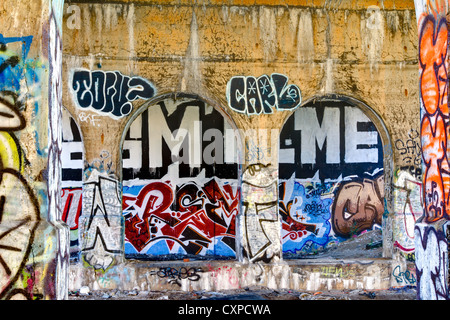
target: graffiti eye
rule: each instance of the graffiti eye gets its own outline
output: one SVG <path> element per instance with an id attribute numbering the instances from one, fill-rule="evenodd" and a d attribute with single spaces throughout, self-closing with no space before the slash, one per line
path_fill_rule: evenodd
<path id="1" fill-rule="evenodd" d="M 346 210 L 344 210 L 343 215 L 343 216 L 345 220 L 348 220 L 354 215 Z"/>

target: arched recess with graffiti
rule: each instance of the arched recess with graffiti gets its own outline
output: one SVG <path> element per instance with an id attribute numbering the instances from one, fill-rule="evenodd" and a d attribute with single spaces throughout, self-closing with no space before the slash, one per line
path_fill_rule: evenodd
<path id="1" fill-rule="evenodd" d="M 283 254 L 285 258 L 301 257 L 318 252 L 330 245 L 339 243 L 364 232 L 383 228 L 383 215 L 385 211 L 385 199 L 389 191 L 384 182 L 388 181 L 393 163 L 390 139 L 386 128 L 381 119 L 372 109 L 362 102 L 346 96 L 336 95 L 327 95 L 313 98 L 307 101 L 287 119 L 280 134 L 279 147 L 279 211 L 281 218 Z"/>
<path id="2" fill-rule="evenodd" d="M 126 125 L 121 143 L 122 155 L 122 175 L 123 189 L 122 200 L 125 228 L 125 257 L 140 259 L 180 259 L 188 257 L 202 259 L 234 259 L 236 255 L 236 217 L 239 211 L 240 199 L 239 179 L 240 175 L 240 141 L 236 135 L 237 131 L 233 122 L 223 110 L 196 96 L 184 94 L 170 94 L 159 96 L 141 106 Z"/>
<path id="3" fill-rule="evenodd" d="M 70 253 L 71 259 L 77 259 L 80 250 L 79 246 L 78 227 L 79 219 L 82 209 L 82 180 L 83 174 L 84 152 L 83 136 L 80 128 L 78 122 L 83 120 L 82 118 L 77 120 L 64 106 L 62 109 L 62 137 L 61 160 L 62 165 L 61 180 L 62 214 L 62 220 L 69 226 L 70 232 Z"/>

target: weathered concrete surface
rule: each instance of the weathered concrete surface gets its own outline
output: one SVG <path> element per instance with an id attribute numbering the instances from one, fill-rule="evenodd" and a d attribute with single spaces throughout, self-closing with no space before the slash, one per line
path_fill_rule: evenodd
<path id="1" fill-rule="evenodd" d="M 321 300 L 415 300 L 416 296 L 416 291 L 414 287 L 391 288 L 387 290 L 367 290 L 363 289 L 347 290 L 313 291 L 300 291 L 288 289 L 280 289 L 276 290 L 262 287 L 246 287 L 246 288 L 235 290 L 226 290 L 218 292 L 210 291 L 199 291 L 187 292 L 176 290 L 152 291 L 122 290 L 76 291 L 69 292 L 68 300 L 127 300 L 134 301 L 138 300 L 167 301 L 169 300 L 174 301 L 180 300 L 187 301 L 197 300 L 201 301 L 234 300 L 280 300 L 287 301 L 304 300 L 308 301 Z"/>
<path id="2" fill-rule="evenodd" d="M 90 291 L 107 290 L 123 290 L 156 291 L 174 290 L 187 291 L 212 291 L 235 290 L 253 286 L 261 286 L 276 290 L 287 289 L 305 291 L 354 290 L 358 289 L 373 290 L 386 290 L 394 287 L 391 280 L 394 276 L 400 286 L 406 282 L 414 284 L 414 274 L 409 272 L 407 278 L 404 271 L 396 270 L 398 266 L 390 260 L 382 259 L 358 260 L 337 259 L 286 261 L 282 264 L 272 265 L 251 265 L 234 262 L 209 261 L 198 262 L 128 262 L 118 267 L 113 268 L 105 274 L 84 268 L 71 268 L 69 276 L 72 291 L 78 290 L 82 287 L 80 279 L 84 279 L 84 283 L 89 283 Z M 407 268 L 414 270 L 410 263 Z"/>
<path id="3" fill-rule="evenodd" d="M 391 288 L 415 286 L 416 282 L 414 262 L 404 263 L 390 259 L 381 258 L 381 247 L 377 242 L 379 236 L 368 233 L 338 246 L 343 248 L 334 248 L 303 259 L 284 260 L 276 264 L 263 264 L 241 263 L 234 261 L 210 261 L 206 260 L 188 261 L 147 261 L 129 260 L 125 263 L 104 272 L 80 267 L 71 267 L 69 277 L 70 291 L 78 291 L 81 287 L 86 286 L 93 292 L 105 290 L 169 291 L 171 290 L 188 292 L 201 291 L 214 291 L 239 290 L 249 287 L 265 287 L 273 290 L 320 291 L 343 290 L 387 290 Z"/>
<path id="4" fill-rule="evenodd" d="M 5 1 L 0 4 L 0 21 L 2 28 L 0 35 L 0 222 L 1 239 L 0 260 L 0 299 L 63 299 L 67 297 L 68 241 L 68 227 L 61 221 L 59 173 L 61 169 L 60 155 L 61 149 L 60 120 L 62 85 L 62 47 L 61 30 L 63 1 Z"/>
<path id="5" fill-rule="evenodd" d="M 401 143 L 414 143 L 419 127 L 417 76 L 417 30 L 413 3 L 409 1 L 384 1 L 381 5 L 377 1 L 336 3 L 327 1 L 281 2 L 251 1 L 193 3 L 189 1 L 126 1 L 118 3 L 77 1 L 70 3 L 64 17 L 64 104 L 80 127 L 84 145 L 83 191 L 108 179 L 109 195 L 117 191 L 109 211 L 97 215 L 93 221 L 107 215 L 115 218 L 95 225 L 99 228 L 90 228 L 91 214 L 88 207 L 82 211 L 82 221 L 89 221 L 80 227 L 80 243 L 83 254 L 81 260 L 70 267 L 71 290 L 86 286 L 96 290 L 104 288 L 121 288 L 147 290 L 162 290 L 174 285 L 157 275 L 160 267 L 179 269 L 186 266 L 203 269 L 192 276 L 196 281 L 181 279 L 181 286 L 185 290 L 240 288 L 257 284 L 273 288 L 312 288 L 388 288 L 398 285 L 410 285 L 414 280 L 410 264 L 413 248 L 400 245 L 410 242 L 409 221 L 397 228 L 395 221 L 404 222 L 412 217 L 404 204 L 420 205 L 421 197 L 408 197 L 420 193 L 410 192 L 409 185 L 401 177 L 403 172 L 416 172 L 421 163 L 412 163 Z M 74 98 L 73 73 L 81 68 L 92 71 L 117 71 L 126 76 L 146 79 L 154 86 L 156 94 L 150 101 L 159 101 L 166 94 L 193 94 L 214 106 L 240 129 L 258 129 L 279 130 L 292 112 L 275 110 L 272 114 L 261 114 L 255 117 L 233 111 L 227 104 L 227 81 L 236 76 L 258 76 L 277 72 L 287 76 L 289 83 L 300 87 L 303 101 L 334 94 L 353 98 L 368 105 L 385 130 L 384 160 L 385 180 L 384 186 L 385 208 L 383 215 L 383 257 L 363 260 L 311 260 L 293 261 L 281 259 L 280 242 L 271 247 L 269 258 L 275 259 L 265 265 L 245 262 L 240 247 L 235 251 L 239 261 L 158 262 L 154 263 L 125 260 L 121 243 L 124 238 L 119 201 L 121 194 L 121 141 L 125 128 L 146 102 L 141 100 L 133 101 L 133 111 L 122 117 L 115 117 L 78 106 Z M 269 137 L 269 144 L 273 150 L 267 162 L 273 181 L 277 181 L 278 141 Z M 415 158 L 421 159 L 415 149 L 406 149 Z M 412 178 L 420 189 L 420 178 L 415 174 Z M 107 168 L 98 166 L 107 155 Z M 256 163 L 245 162 L 242 172 Z M 242 196 L 245 201 L 255 195 L 250 192 Z M 265 194 L 269 199 L 277 199 L 275 194 Z M 273 227 L 269 235 L 280 231 Z M 90 204 L 96 205 L 91 193 Z"/>

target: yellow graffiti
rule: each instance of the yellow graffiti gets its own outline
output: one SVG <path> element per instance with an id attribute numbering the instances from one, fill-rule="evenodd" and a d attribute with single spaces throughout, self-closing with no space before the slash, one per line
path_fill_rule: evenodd
<path id="1" fill-rule="evenodd" d="M 11 135 L 7 132 L 0 132 L 0 168 L 9 168 L 14 169 L 22 173 L 24 159 L 18 145 Z"/>

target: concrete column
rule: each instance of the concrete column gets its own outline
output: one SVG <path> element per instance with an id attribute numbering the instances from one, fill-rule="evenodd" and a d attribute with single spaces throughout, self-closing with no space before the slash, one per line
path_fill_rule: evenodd
<path id="1" fill-rule="evenodd" d="M 235 76 L 228 81 L 226 95 L 229 107 L 234 113 L 234 118 L 240 130 L 240 135 L 244 149 L 244 162 L 242 180 L 242 211 L 238 217 L 237 248 L 237 256 L 240 261 L 275 263 L 282 259 L 281 224 L 278 209 L 278 146 L 279 133 L 285 120 L 301 103 L 301 93 L 296 84 L 288 84 L 289 80 L 288 76 L 279 74 L 261 75 Z"/>
<path id="2" fill-rule="evenodd" d="M 448 96 L 448 30 L 446 16 L 448 9 L 448 2 L 435 2 L 415 1 L 416 13 L 418 20 L 419 46 L 418 44 L 420 76 L 419 80 L 420 90 L 421 137 L 423 160 L 423 198 L 424 214 L 415 227 L 415 258 L 417 278 L 418 282 L 417 287 L 418 299 L 426 300 L 449 299 L 448 284 L 448 253 L 447 222 L 450 216 L 450 203 L 449 199 L 450 185 L 447 132 L 449 113 L 447 100 Z"/>
<path id="3" fill-rule="evenodd" d="M 82 122 L 80 126 L 84 137 L 85 157 L 82 190 L 82 197 L 83 201 L 81 214 L 79 218 L 79 239 L 82 261 L 96 270 L 104 270 L 123 261 L 123 243 L 124 239 L 121 194 L 122 192 L 117 171 L 120 166 L 120 159 L 118 151 L 121 131 L 117 126 L 111 126 L 93 127 Z"/>
<path id="4" fill-rule="evenodd" d="M 421 300 L 449 300 L 449 295 L 448 274 L 449 266 L 448 255 L 449 225 L 448 221 L 442 220 L 432 224 L 426 223 L 417 223 L 415 227 L 415 247 L 417 287 L 417 298 Z"/>
<path id="5" fill-rule="evenodd" d="M 61 75 L 62 61 L 61 57 L 62 45 L 61 36 L 62 0 L 36 1 L 38 0 L 24 1 L 12 0 L 0 4 L 2 32 L 0 36 L 0 233 L 0 299 L 67 299 L 68 237 L 68 229 L 61 221 L 61 215 L 59 186 L 61 166 L 60 156 L 61 150 L 61 98 L 62 86 Z"/>

